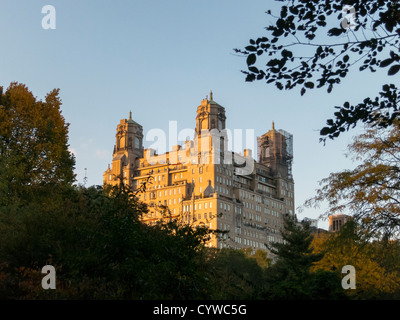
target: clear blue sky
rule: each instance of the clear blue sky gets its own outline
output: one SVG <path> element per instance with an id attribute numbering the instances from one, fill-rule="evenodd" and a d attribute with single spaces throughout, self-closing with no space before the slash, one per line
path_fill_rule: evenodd
<path id="1" fill-rule="evenodd" d="M 313 195 L 319 181 L 331 172 L 354 166 L 344 153 L 352 135 L 348 134 L 324 146 L 319 141 L 319 130 L 333 114 L 335 105 L 340 105 L 347 100 L 356 103 L 381 88 L 380 75 L 353 73 L 329 95 L 324 89 L 300 96 L 299 90 L 281 91 L 262 82 L 246 83 L 240 70 L 246 68 L 244 59 L 234 54 L 233 48 L 241 48 L 248 44 L 248 39 L 263 35 L 263 28 L 270 22 L 265 10 L 277 11 L 281 3 L 270 0 L 200 0 L 64 1 L 2 0 L 0 10 L 0 28 L 2 32 L 0 51 L 0 85 L 7 87 L 12 80 L 24 83 L 41 100 L 52 88 L 60 88 L 63 115 L 70 124 L 69 143 L 76 156 L 76 170 L 78 182 L 83 184 L 84 168 L 87 168 L 88 185 L 102 184 L 102 175 L 112 157 L 116 125 L 132 111 L 134 120 L 143 126 L 145 135 L 150 129 L 157 128 L 167 131 L 169 120 L 178 121 L 178 130 L 195 127 L 196 108 L 212 88 L 215 100 L 226 108 L 227 127 L 231 129 L 254 129 L 258 137 L 269 130 L 273 120 L 277 129 L 284 129 L 294 135 L 294 166 L 296 207 Z M 49 4 L 56 8 L 56 30 L 42 29 L 42 7 Z M 316 218 L 323 211 L 307 210 L 298 217 Z M 319 225 L 327 229 L 327 222 L 323 221 Z"/>

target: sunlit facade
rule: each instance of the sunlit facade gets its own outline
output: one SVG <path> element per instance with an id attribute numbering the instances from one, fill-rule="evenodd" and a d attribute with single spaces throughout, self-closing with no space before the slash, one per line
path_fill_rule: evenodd
<path id="1" fill-rule="evenodd" d="M 293 136 L 282 130 L 276 130 L 273 123 L 271 130 L 257 139 L 257 162 L 252 155 L 252 150 L 244 149 L 242 155 L 227 149 L 229 135 L 226 126 L 225 108 L 214 101 L 211 92 L 210 96 L 203 100 L 197 109 L 196 126 L 193 140 L 188 140 L 182 145 L 176 145 L 168 152 L 158 155 L 154 149 L 143 149 L 143 127 L 133 120 L 130 113 L 129 119 L 123 119 L 117 127 L 117 131 L 112 163 L 104 173 L 103 178 L 104 184 L 118 184 L 122 180 L 134 190 L 139 190 L 145 184 L 145 191 L 137 193 L 139 199 L 148 205 L 148 212 L 142 220 L 150 225 L 163 218 L 162 208 L 167 207 L 168 215 L 185 223 L 195 225 L 206 224 L 210 229 L 228 231 L 219 237 L 213 236 L 208 245 L 217 248 L 230 247 L 239 249 L 250 247 L 254 250 L 260 249 L 267 250 L 266 243 L 281 242 L 280 230 L 283 226 L 283 216 L 287 214 L 294 215 L 294 183 L 291 170 L 293 155 Z"/>
<path id="2" fill-rule="evenodd" d="M 340 231 L 343 226 L 351 217 L 347 215 L 343 214 L 335 214 L 337 215 L 333 215 L 329 216 L 329 231 L 332 232 L 336 232 Z"/>

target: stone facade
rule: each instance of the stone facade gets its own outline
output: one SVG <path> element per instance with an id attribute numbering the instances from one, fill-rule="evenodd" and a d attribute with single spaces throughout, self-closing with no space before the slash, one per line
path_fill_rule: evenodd
<path id="1" fill-rule="evenodd" d="M 335 214 L 337 215 L 333 215 L 329 216 L 329 231 L 332 232 L 336 232 L 340 231 L 343 226 L 351 217 L 347 215 L 343 214 Z"/>
<path id="2" fill-rule="evenodd" d="M 254 250 L 260 249 L 267 250 L 266 244 L 277 241 L 281 242 L 280 230 L 283 226 L 283 218 L 285 214 L 294 215 L 294 183 L 291 170 L 293 155 L 293 136 L 282 130 L 276 130 L 273 123 L 272 129 L 257 139 L 258 145 L 258 160 L 252 159 L 252 150 L 244 149 L 243 155 L 227 150 L 228 138 L 226 123 L 225 108 L 214 101 L 211 92 L 209 98 L 203 99 L 197 109 L 196 124 L 194 139 L 173 147 L 171 151 L 159 155 L 152 149 L 143 149 L 143 128 L 130 118 L 121 121 L 117 128 L 116 143 L 114 148 L 112 165 L 104 172 L 103 179 L 104 184 L 116 184 L 122 181 L 137 191 L 145 183 L 145 191 L 137 194 L 139 199 L 148 205 L 149 213 L 143 216 L 143 221 L 152 224 L 163 217 L 163 210 L 167 208 L 169 216 L 194 225 L 204 224 L 213 229 L 228 231 L 219 237 L 213 236 L 208 245 L 217 248 L 230 247 L 239 249 L 250 247 Z"/>

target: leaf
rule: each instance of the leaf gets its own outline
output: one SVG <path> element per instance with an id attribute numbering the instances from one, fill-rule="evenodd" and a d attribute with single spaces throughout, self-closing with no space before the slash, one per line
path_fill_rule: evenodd
<path id="1" fill-rule="evenodd" d="M 390 50 L 390 54 L 391 58 L 397 61 L 399 61 L 399 57 L 395 52 L 391 51 Z"/>
<path id="2" fill-rule="evenodd" d="M 253 51 L 251 52 L 257 51 L 257 48 L 254 46 L 247 46 L 244 48 L 248 51 Z"/>
<path id="3" fill-rule="evenodd" d="M 324 136 L 330 134 L 332 132 L 331 128 L 327 127 L 325 127 L 320 130 L 320 135 Z"/>
<path id="4" fill-rule="evenodd" d="M 297 7 L 291 6 L 290 8 L 289 6 L 289 11 L 293 14 L 297 15 L 298 13 L 299 12 Z"/>
<path id="5" fill-rule="evenodd" d="M 249 71 L 253 72 L 254 73 L 259 73 L 259 72 L 258 68 L 254 66 L 250 66 L 249 68 L 248 66 Z"/>
<path id="6" fill-rule="evenodd" d="M 255 75 L 253 74 L 248 74 L 246 77 L 245 81 L 247 82 L 251 82 L 255 80 Z"/>
<path id="7" fill-rule="evenodd" d="M 381 60 L 380 67 L 384 68 L 382 67 L 386 67 L 395 61 L 393 60 L 395 59 L 389 58 L 387 59 L 386 59 L 382 61 Z"/>
<path id="8" fill-rule="evenodd" d="M 284 49 L 283 51 L 282 49 L 281 55 L 286 58 L 291 58 L 293 57 L 293 53 L 291 51 Z"/>
<path id="9" fill-rule="evenodd" d="M 285 20 L 283 19 L 278 19 L 276 23 L 277 27 L 280 29 L 284 28 L 285 24 Z"/>
<path id="10" fill-rule="evenodd" d="M 307 88 L 312 89 L 314 88 L 314 83 L 312 82 L 307 82 L 303 85 Z"/>
<path id="11" fill-rule="evenodd" d="M 280 60 L 278 59 L 272 59 L 265 65 L 272 67 L 273 67 L 280 64 Z"/>
<path id="12" fill-rule="evenodd" d="M 342 34 L 344 32 L 346 32 L 342 29 L 337 28 L 333 28 L 329 30 L 328 31 L 328 35 L 331 36 L 338 36 Z"/>
<path id="13" fill-rule="evenodd" d="M 396 74 L 400 69 L 400 64 L 396 64 L 398 65 L 393 65 L 388 71 L 388 75 L 391 76 Z"/>
<path id="14" fill-rule="evenodd" d="M 256 55 L 254 54 L 250 54 L 247 58 L 247 64 L 248 66 L 253 65 L 256 61 Z"/>

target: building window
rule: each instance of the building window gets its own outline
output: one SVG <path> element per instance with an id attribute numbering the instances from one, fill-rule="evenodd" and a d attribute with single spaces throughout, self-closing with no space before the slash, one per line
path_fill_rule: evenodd
<path id="1" fill-rule="evenodd" d="M 140 149 L 140 141 L 138 137 L 135 137 L 135 147 L 136 149 Z"/>

